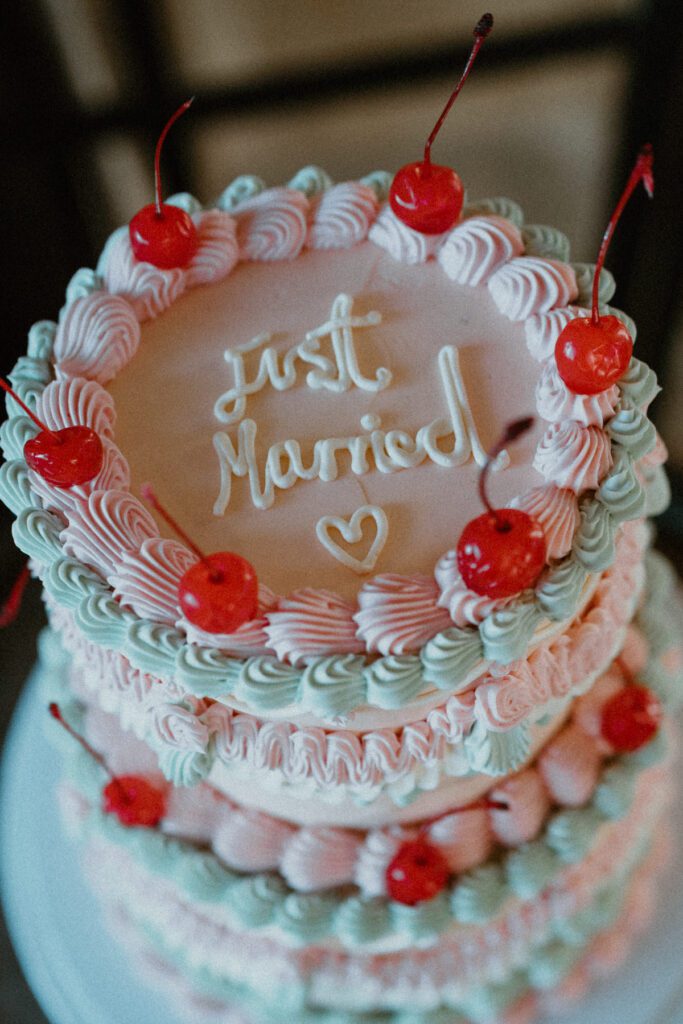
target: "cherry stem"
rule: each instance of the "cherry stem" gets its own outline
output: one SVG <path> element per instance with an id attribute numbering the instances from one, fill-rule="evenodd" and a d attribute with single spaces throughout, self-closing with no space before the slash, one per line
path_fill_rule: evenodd
<path id="1" fill-rule="evenodd" d="M 56 443 L 61 444 L 62 440 L 57 433 L 46 426 L 36 415 L 30 408 L 17 394 L 9 384 L 4 379 L 0 378 L 0 387 L 14 399 L 40 429 L 52 437 Z"/>
<path id="2" fill-rule="evenodd" d="M 96 751 L 63 717 L 60 707 L 56 702 L 51 702 L 48 709 L 52 717 L 60 723 L 67 733 L 79 743 L 82 747 L 100 766 L 114 783 L 120 784 L 115 776 L 107 764 L 103 756 Z M 125 793 L 123 785 L 121 787 L 122 793 Z"/>
<path id="3" fill-rule="evenodd" d="M 175 519 L 159 501 L 154 491 L 149 483 L 144 483 L 139 490 L 143 498 L 161 515 L 171 528 L 188 546 L 201 562 L 205 564 L 212 574 L 215 574 L 216 578 L 220 577 L 220 573 L 216 573 L 210 564 L 206 555 L 181 527 Z"/>
<path id="4" fill-rule="evenodd" d="M 636 187 L 642 181 L 648 196 L 652 199 L 654 188 L 653 165 L 653 150 L 651 144 L 646 144 L 640 150 L 626 185 L 611 217 L 602 239 L 594 274 L 592 294 L 592 325 L 599 326 L 600 319 L 598 307 L 599 283 L 606 256 L 614 231 L 623 211 Z"/>
<path id="5" fill-rule="evenodd" d="M 13 584 L 8 596 L 4 602 L 0 607 L 0 629 L 8 627 L 16 618 L 21 607 L 23 595 L 30 577 L 28 562 L 26 562 L 20 572 Z"/>
<path id="6" fill-rule="evenodd" d="M 194 96 L 181 105 L 171 117 L 166 124 L 160 135 L 156 146 L 154 163 L 155 181 L 155 194 L 156 216 L 163 218 L 161 194 L 161 184 L 160 163 L 161 151 L 168 132 L 173 125 L 189 108 L 194 100 Z"/>
<path id="7" fill-rule="evenodd" d="M 479 494 L 483 504 L 495 521 L 497 529 L 501 532 L 508 532 L 510 528 L 508 523 L 492 505 L 488 495 L 487 486 L 489 472 L 498 457 L 505 448 L 529 430 L 533 425 L 534 417 L 524 417 L 509 424 L 495 445 L 488 453 L 486 462 L 481 471 L 478 484 Z"/>
<path id="8" fill-rule="evenodd" d="M 426 142 L 424 152 L 424 164 L 431 164 L 431 147 L 447 116 L 453 104 L 457 98 L 470 72 L 476 58 L 486 38 L 493 27 L 493 17 L 489 12 L 481 17 L 474 30 L 475 40 L 465 67 L 459 82 L 447 102 L 433 129 Z"/>
<path id="9" fill-rule="evenodd" d="M 509 804 L 502 800 L 496 800 L 484 797 L 467 805 L 460 807 L 448 810 L 424 823 L 420 828 L 418 832 L 417 838 L 422 838 L 431 827 L 437 823 L 453 815 L 476 810 L 496 810 L 509 811 Z"/>

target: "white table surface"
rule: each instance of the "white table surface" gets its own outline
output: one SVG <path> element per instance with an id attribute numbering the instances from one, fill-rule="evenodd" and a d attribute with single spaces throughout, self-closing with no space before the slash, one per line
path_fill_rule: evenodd
<path id="1" fill-rule="evenodd" d="M 6 743 L 0 790 L 0 885 L 10 930 L 19 958 L 31 986 L 52 1024 L 185 1024 L 155 990 L 148 988 L 130 969 L 123 952 L 105 930 L 99 906 L 83 882 L 77 848 L 62 835 L 53 788 L 59 772 L 59 757 L 44 739 L 45 707 L 33 677 L 27 684 Z M 683 1024 L 683 774 L 681 770 L 681 795 L 675 814 L 677 861 L 663 880 L 657 920 L 653 928 L 641 938 L 631 959 L 615 977 L 593 989 L 572 1014 L 553 1018 L 556 1024 Z"/>

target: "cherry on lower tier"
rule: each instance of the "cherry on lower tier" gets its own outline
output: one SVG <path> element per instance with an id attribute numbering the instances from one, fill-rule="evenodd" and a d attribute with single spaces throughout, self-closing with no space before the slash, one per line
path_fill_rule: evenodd
<path id="1" fill-rule="evenodd" d="M 386 875 L 387 890 L 391 899 L 409 907 L 433 898 L 441 892 L 447 884 L 450 872 L 448 863 L 439 849 L 424 839 L 420 838 L 402 844 L 387 868 Z"/>
<path id="2" fill-rule="evenodd" d="M 591 316 L 570 320 L 562 330 L 556 343 L 555 356 L 558 373 L 569 390 L 576 394 L 595 395 L 613 386 L 627 371 L 633 351 L 633 339 L 627 327 L 614 315 L 599 315 L 599 283 L 606 256 L 615 228 L 628 201 L 640 180 L 651 197 L 654 189 L 652 147 L 646 144 L 640 151 L 634 167 L 604 234 L 594 272 Z"/>
<path id="3" fill-rule="evenodd" d="M 449 98 L 425 145 L 423 160 L 405 165 L 396 174 L 389 190 L 389 203 L 396 217 L 413 230 L 428 235 L 440 234 L 450 229 L 459 218 L 464 198 L 464 189 L 460 178 L 454 170 L 446 166 L 433 164 L 431 160 L 431 146 L 467 78 L 481 46 L 493 27 L 493 16 L 488 13 L 482 16 L 474 30 L 475 40 L 460 81 Z"/>
<path id="4" fill-rule="evenodd" d="M 189 107 L 193 101 L 190 99 L 180 106 L 168 121 L 159 137 L 155 152 L 155 202 L 145 206 L 129 222 L 129 234 L 132 251 L 137 260 L 149 263 L 163 270 L 186 267 L 198 249 L 198 232 L 190 216 L 181 208 L 161 202 L 160 156 L 164 141 L 172 125 Z"/>
<path id="5" fill-rule="evenodd" d="M 607 701 L 602 710 L 601 721 L 601 735 L 616 751 L 626 753 L 636 751 L 651 741 L 660 728 L 663 711 L 662 706 L 656 695 L 646 686 L 639 684 L 630 684 L 618 692 Z"/>
<path id="6" fill-rule="evenodd" d="M 95 750 L 64 718 L 58 704 L 53 702 L 49 706 L 49 713 L 104 771 L 108 775 L 110 780 L 102 790 L 102 806 L 105 813 L 115 814 L 124 826 L 154 828 L 159 824 L 166 812 L 166 793 L 144 776 L 132 774 L 118 776 L 113 774 L 102 755 Z"/>
<path id="7" fill-rule="evenodd" d="M 99 435 L 88 426 L 78 425 L 52 430 L 45 425 L 6 382 L 0 378 L 0 387 L 14 399 L 40 429 L 39 433 L 25 443 L 23 451 L 27 465 L 53 486 L 64 489 L 89 482 L 99 473 L 104 459 L 104 449 Z"/>

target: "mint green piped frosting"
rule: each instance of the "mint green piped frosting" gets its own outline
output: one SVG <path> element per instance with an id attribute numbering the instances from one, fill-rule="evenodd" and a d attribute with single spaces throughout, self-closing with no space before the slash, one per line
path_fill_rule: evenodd
<path id="1" fill-rule="evenodd" d="M 386 900 L 376 899 L 367 900 L 359 896 L 352 896 L 345 900 L 340 906 L 335 919 L 336 930 L 343 944 L 350 948 L 354 948 L 358 945 L 374 942 L 389 932 L 391 927 L 390 908 Z"/>
<path id="2" fill-rule="evenodd" d="M 192 859 L 184 858 L 178 869 L 178 880 L 182 888 L 190 898 L 205 902 L 217 902 L 225 899 L 236 881 L 236 875 L 220 863 L 213 854 L 200 854 Z"/>
<path id="3" fill-rule="evenodd" d="M 288 183 L 288 187 L 295 190 L 303 192 L 309 199 L 319 194 L 328 190 L 333 184 L 331 177 L 322 169 L 313 165 L 309 165 L 299 170 Z"/>
<path id="4" fill-rule="evenodd" d="M 595 843 L 598 831 L 603 819 L 597 809 L 590 807 L 561 811 L 553 816 L 547 828 L 546 840 L 551 849 L 566 863 L 576 863 L 585 857 Z"/>
<path id="5" fill-rule="evenodd" d="M 20 513 L 12 526 L 12 533 L 15 543 L 21 550 L 41 564 L 49 564 L 62 555 L 62 548 L 60 540 L 62 525 L 59 519 L 50 512 L 29 507 Z"/>
<path id="6" fill-rule="evenodd" d="M 533 602 L 529 602 L 515 604 L 495 610 L 481 622 L 479 630 L 486 658 L 492 661 L 506 664 L 525 656 L 530 641 L 543 616 Z"/>
<path id="7" fill-rule="evenodd" d="M 548 259 L 555 259 L 568 263 L 570 256 L 570 241 L 566 234 L 559 230 L 547 225 L 531 224 L 533 225 L 525 225 L 522 232 L 525 254 Z"/>
<path id="8" fill-rule="evenodd" d="M 258 195 L 265 190 L 266 186 L 262 179 L 253 175 L 240 175 L 221 193 L 216 203 L 218 208 L 229 212 L 236 208 L 239 204 Z"/>
<path id="9" fill-rule="evenodd" d="M 301 673 L 291 666 L 272 657 L 265 656 L 248 659 L 241 667 L 235 686 L 235 694 L 237 698 L 250 704 L 259 711 L 266 711 L 276 709 L 293 703 L 298 699 L 301 677 Z"/>
<path id="10" fill-rule="evenodd" d="M 198 199 L 189 192 L 180 192 L 173 195 L 164 200 L 164 202 L 181 209 L 191 216 L 202 212 L 202 205 Z"/>
<path id="11" fill-rule="evenodd" d="M 0 446 L 6 460 L 23 459 L 24 444 L 38 433 L 38 428 L 28 416 L 19 415 L 5 420 L 0 427 Z"/>
<path id="12" fill-rule="evenodd" d="M 592 574 L 606 570 L 613 562 L 615 557 L 615 547 L 616 525 L 606 506 L 599 502 L 590 500 L 582 502 L 580 510 L 580 524 L 574 539 L 573 552 L 576 559 L 582 567 Z"/>
<path id="13" fill-rule="evenodd" d="M 521 899 L 533 899 L 550 884 L 560 868 L 561 864 L 557 854 L 541 839 L 517 847 L 509 853 L 505 861 L 505 873 L 512 892 Z"/>
<path id="14" fill-rule="evenodd" d="M 666 471 L 663 466 L 659 466 L 645 476 L 646 511 L 646 515 L 656 517 L 666 511 L 670 506 L 672 498 L 671 486 Z"/>
<path id="15" fill-rule="evenodd" d="M 411 702 L 424 689 L 426 680 L 422 670 L 422 663 L 418 657 L 411 655 L 382 657 L 366 667 L 364 673 L 367 690 L 367 699 L 370 704 L 386 709 L 398 709 Z"/>
<path id="16" fill-rule="evenodd" d="M 465 754 L 471 770 L 495 777 L 507 775 L 521 767 L 528 756 L 530 748 L 530 734 L 528 724 L 524 721 L 514 727 L 503 732 L 495 732 L 489 729 L 478 719 L 464 741 Z"/>
<path id="17" fill-rule="evenodd" d="M 200 647 L 192 644 L 183 644 L 178 651 L 175 664 L 175 677 L 189 691 L 198 696 L 218 697 L 229 693 L 239 674 L 241 663 L 216 649 Z"/>
<path id="18" fill-rule="evenodd" d="M 596 266 L 595 264 L 580 262 L 572 262 L 571 265 L 575 273 L 578 291 L 578 296 L 575 304 L 582 306 L 590 306 L 592 302 L 592 296 L 593 282 Z M 616 282 L 610 271 L 603 267 L 600 274 L 598 293 L 598 306 L 603 306 L 611 300 L 616 290 Z"/>
<path id="19" fill-rule="evenodd" d="M 640 408 L 648 405 L 660 391 L 656 375 L 647 365 L 634 357 L 632 357 L 627 372 L 620 380 L 618 385 L 621 390 L 634 405 Z"/>
<path id="20" fill-rule="evenodd" d="M 75 610 L 75 620 L 88 640 L 113 650 L 123 646 L 129 627 L 135 621 L 132 613 L 125 610 L 107 593 L 99 593 L 90 596 L 79 603 Z"/>
<path id="21" fill-rule="evenodd" d="M 479 200 L 467 204 L 464 212 L 466 217 L 482 214 L 484 215 L 491 214 L 505 218 L 521 229 L 524 224 L 524 215 L 520 205 L 507 197 L 493 197 Z"/>
<path id="22" fill-rule="evenodd" d="M 627 449 L 633 459 L 638 460 L 653 450 L 656 444 L 657 435 L 655 427 L 639 409 L 630 403 L 622 402 L 616 414 L 608 423 L 606 429 L 609 436 L 621 447 Z"/>
<path id="23" fill-rule="evenodd" d="M 144 620 L 134 619 L 128 626 L 122 645 L 124 653 L 140 670 L 157 674 L 173 674 L 178 654 L 184 642 L 184 636 L 177 628 Z"/>
<path id="24" fill-rule="evenodd" d="M 30 357 L 47 362 L 51 357 L 57 330 L 57 325 L 54 321 L 48 320 L 41 320 L 33 324 L 29 330 L 28 337 L 27 352 Z"/>
<path id="25" fill-rule="evenodd" d="M 11 372 L 11 378 L 16 381 L 33 382 L 46 386 L 52 380 L 52 374 L 49 366 L 44 359 L 29 355 L 19 357 Z"/>
<path id="26" fill-rule="evenodd" d="M 593 796 L 593 804 L 606 819 L 615 820 L 623 818 L 627 813 L 633 801 L 635 790 L 636 776 L 629 766 L 622 764 L 615 764 L 605 770 Z"/>
<path id="27" fill-rule="evenodd" d="M 602 482 L 597 492 L 597 498 L 608 510 L 614 519 L 618 522 L 636 519 L 644 514 L 646 502 L 645 493 L 637 477 L 632 459 L 629 453 L 623 449 L 615 447 L 614 463 L 612 469 Z"/>
<path id="28" fill-rule="evenodd" d="M 450 901 L 453 916 L 457 922 L 465 924 L 483 922 L 495 916 L 509 895 L 509 890 L 501 865 L 493 863 L 480 866 L 462 876 L 452 889 Z"/>
<path id="29" fill-rule="evenodd" d="M 380 170 L 376 170 L 360 179 L 361 183 L 366 185 L 374 190 L 378 202 L 383 202 L 387 200 L 389 193 L 392 180 L 392 176 L 388 172 Z"/>
<path id="30" fill-rule="evenodd" d="M 274 875 L 258 875 L 244 878 L 236 883 L 232 890 L 231 906 L 237 918 L 246 926 L 252 928 L 261 926 L 271 923 L 274 917 L 275 910 L 287 897 L 289 890 L 282 879 Z"/>
<path id="31" fill-rule="evenodd" d="M 422 649 L 420 657 L 422 662 L 425 681 L 433 684 L 439 689 L 457 692 L 459 686 L 484 656 L 484 647 L 478 630 L 452 627 L 438 634 L 427 642 Z"/>
<path id="32" fill-rule="evenodd" d="M 301 694 L 304 705 L 319 714 L 325 716 L 342 714 L 363 703 L 365 695 L 365 681 L 363 675 L 364 659 L 348 654 L 339 656 L 317 659 L 307 666 L 303 673 L 301 687 Z"/>
<path id="33" fill-rule="evenodd" d="M 427 939 L 440 933 L 452 922 L 452 916 L 448 896 L 444 893 L 440 893 L 437 897 L 414 906 L 409 906 L 398 903 L 390 903 L 391 923 L 395 931 L 409 936 L 411 940 L 416 941 Z"/>
<path id="34" fill-rule="evenodd" d="M 332 897 L 315 894 L 290 893 L 277 906 L 274 921 L 292 937 L 307 944 L 328 934 L 336 902 Z"/>
<path id="35" fill-rule="evenodd" d="M 159 761 L 159 767 L 167 779 L 176 786 L 183 787 L 191 787 L 202 781 L 209 773 L 212 761 L 209 754 L 196 751 L 181 751 L 165 746 L 157 750 Z"/>
<path id="36" fill-rule="evenodd" d="M 559 984 L 584 954 L 584 950 L 571 945 L 567 945 L 558 941 L 551 943 L 537 953 L 531 958 L 528 969 L 530 983 L 534 988 L 547 991 Z"/>
<path id="37" fill-rule="evenodd" d="M 97 292 L 103 290 L 104 284 L 102 278 L 93 270 L 89 268 L 79 268 L 72 277 L 67 286 L 66 293 L 66 305 L 68 306 L 79 299 L 84 298 Z"/>
<path id="38" fill-rule="evenodd" d="M 578 607 L 582 593 L 588 579 L 589 573 L 578 561 L 568 559 L 556 566 L 551 567 L 544 575 L 535 592 L 538 603 L 544 614 L 553 621 L 561 621 L 573 616 Z"/>
<path id="39" fill-rule="evenodd" d="M 67 556 L 58 558 L 51 563 L 43 579 L 43 583 L 47 591 L 59 604 L 73 609 L 93 595 L 110 596 L 110 591 L 100 576 L 77 559 Z"/>
<path id="40" fill-rule="evenodd" d="M 3 463 L 0 467 L 0 498 L 7 507 L 18 516 L 23 513 L 24 509 L 31 504 L 32 496 L 26 465 L 23 460 L 14 460 Z"/>

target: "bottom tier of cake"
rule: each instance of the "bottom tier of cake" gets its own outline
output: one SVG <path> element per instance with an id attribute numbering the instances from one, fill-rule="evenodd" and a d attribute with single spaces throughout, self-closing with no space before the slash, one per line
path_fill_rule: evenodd
<path id="1" fill-rule="evenodd" d="M 430 832 L 452 867 L 448 885 L 434 898 L 408 907 L 375 890 L 401 834 L 385 830 L 366 835 L 334 833 L 335 842 L 353 852 L 353 867 L 340 870 L 337 885 L 302 870 L 307 835 L 252 815 L 203 783 L 194 790 L 167 789 L 167 814 L 157 828 L 127 827 L 101 807 L 102 769 L 60 731 L 67 758 L 59 795 L 66 823 L 81 841 L 86 874 L 106 909 L 116 933 L 134 953 L 136 961 L 161 979 L 167 992 L 188 1002 L 187 1020 L 197 1021 L 200 1011 L 223 1024 L 265 1024 L 291 1020 L 321 1024 L 456 1024 L 462 1022 L 520 1024 L 578 997 L 592 978 L 604 974 L 624 958 L 632 937 L 650 918 L 657 876 L 668 855 L 667 809 L 673 792 L 674 711 L 682 690 L 679 612 L 670 575 L 658 558 L 650 558 L 647 596 L 631 630 L 631 643 L 642 654 L 635 681 L 625 653 L 570 710 L 568 717 L 536 763 L 503 782 L 491 780 L 491 793 L 505 792 L 507 811 L 482 810 L 454 816 L 455 828 Z M 69 689 L 70 664 L 51 634 L 43 645 L 45 698 L 59 699 L 66 717 L 83 731 L 116 772 L 155 772 L 153 755 L 99 708 L 72 701 Z M 635 752 L 617 754 L 606 746 L 597 727 L 602 706 L 616 691 L 640 679 L 656 692 L 666 712 L 656 738 Z"/>

